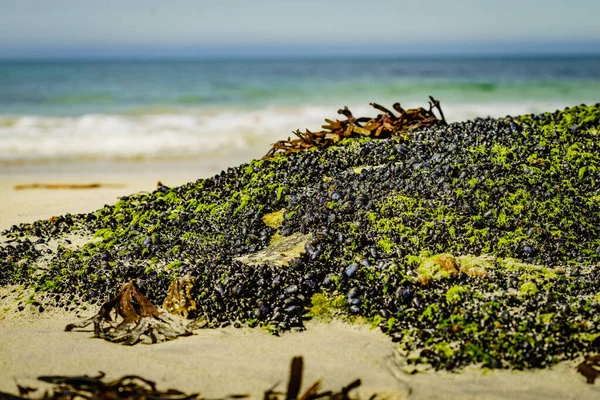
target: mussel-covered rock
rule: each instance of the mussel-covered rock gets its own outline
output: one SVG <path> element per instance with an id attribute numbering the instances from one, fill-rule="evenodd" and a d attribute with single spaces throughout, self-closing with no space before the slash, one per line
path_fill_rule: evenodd
<path id="1" fill-rule="evenodd" d="M 318 304 L 322 313 L 368 321 L 390 335 L 414 364 L 427 363 L 437 368 L 455 369 L 475 362 L 490 368 L 544 367 L 600 348 L 600 106 L 580 106 L 550 113 L 436 125 L 383 139 L 369 137 L 345 139 L 323 149 L 282 154 L 229 169 L 213 177 L 171 188 L 164 185 L 152 193 L 133 194 L 93 213 L 66 216 L 15 226 L 3 233 L 7 240 L 0 245 L 0 285 L 19 284 L 57 295 L 44 300 L 58 307 L 84 300 L 98 305 L 133 278 L 151 302 L 185 310 L 205 317 L 210 325 L 260 326 L 274 333 L 301 326 Z M 82 247 L 68 245 L 69 234 L 90 238 Z M 169 293 L 171 283 L 184 276 L 193 276 L 193 288 L 180 281 Z M 335 314 L 325 310 L 335 303 Z"/>

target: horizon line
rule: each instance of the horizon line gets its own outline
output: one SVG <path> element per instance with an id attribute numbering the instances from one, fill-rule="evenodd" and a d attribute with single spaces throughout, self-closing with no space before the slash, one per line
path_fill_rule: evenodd
<path id="1" fill-rule="evenodd" d="M 387 59 L 420 58 L 450 58 L 454 57 L 467 58 L 522 57 L 583 56 L 593 56 L 600 55 L 600 41 L 543 41 L 527 42 L 503 41 L 492 42 L 414 43 L 410 44 L 376 43 L 371 44 L 357 43 L 301 44 L 238 44 L 216 45 L 141 45 L 51 46 L 0 46 L 0 61 L 11 61 L 128 60 L 212 60 L 293 59 L 355 59 L 374 58 Z"/>
<path id="2" fill-rule="evenodd" d="M 360 61 L 379 60 L 383 61 L 438 60 L 496 60 L 504 58 L 515 60 L 537 60 L 567 58 L 573 59 L 584 58 L 600 58 L 600 51 L 583 51 L 581 52 L 537 52 L 527 53 L 521 52 L 467 53 L 442 53 L 386 54 L 380 53 L 351 55 L 347 54 L 300 54 L 274 55 L 270 54 L 260 55 L 211 55 L 207 56 L 189 55 L 179 55 L 147 54 L 129 55 L 124 54 L 112 55 L 106 54 L 84 55 L 28 56 L 0 57 L 0 63 L 55 62 L 147 62 L 173 61 L 188 62 L 210 62 L 231 61 L 250 62 L 273 61 Z"/>

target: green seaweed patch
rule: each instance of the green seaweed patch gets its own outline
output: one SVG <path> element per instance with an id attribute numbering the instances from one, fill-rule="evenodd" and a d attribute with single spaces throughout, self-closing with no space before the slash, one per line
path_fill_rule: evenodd
<path id="1" fill-rule="evenodd" d="M 449 304 L 454 304 L 459 302 L 465 298 L 470 293 L 470 289 L 464 286 L 455 285 L 448 289 L 445 296 L 446 300 Z"/>
<path id="2" fill-rule="evenodd" d="M 326 151 L 332 151 L 336 149 L 336 147 L 346 147 L 350 151 L 358 149 L 363 145 L 376 139 L 366 136 L 362 136 L 360 137 L 345 138 L 339 141 L 333 146 L 326 149 Z"/>
<path id="3" fill-rule="evenodd" d="M 545 313 L 543 314 L 539 314 L 536 318 L 537 323 L 545 325 L 549 325 L 552 321 L 555 315 L 555 313 Z"/>
<path id="4" fill-rule="evenodd" d="M 450 254 L 439 254 L 421 260 L 421 261 L 417 269 L 418 276 L 417 280 L 422 284 L 425 285 L 432 281 L 449 278 L 458 274 L 458 264 L 456 258 Z"/>
<path id="5" fill-rule="evenodd" d="M 277 323 L 273 322 L 269 322 L 262 325 L 261 324 L 261 329 L 266 333 L 270 335 L 279 336 L 280 328 Z"/>
<path id="6" fill-rule="evenodd" d="M 600 339 L 600 332 L 592 333 L 587 332 L 583 332 L 573 335 L 577 338 L 586 342 L 590 342 L 591 343 L 595 342 L 599 337 Z"/>
<path id="7" fill-rule="evenodd" d="M 524 263 L 512 258 L 507 258 L 495 257 L 487 254 L 478 256 L 473 255 L 455 256 L 448 253 L 443 253 L 430 256 L 407 256 L 405 260 L 408 265 L 415 267 L 418 274 L 417 281 L 425 285 L 431 282 L 454 277 L 460 272 L 474 278 L 485 278 L 492 270 L 496 269 L 517 274 L 520 280 L 529 282 L 540 283 L 554 280 L 558 278 L 558 273 L 548 267 L 532 264 Z"/>
<path id="8" fill-rule="evenodd" d="M 472 255 L 466 255 L 458 257 L 458 262 L 460 271 L 472 277 L 482 278 L 486 276 L 489 270 L 493 268 L 494 257 L 487 255 L 476 256 Z"/>
<path id="9" fill-rule="evenodd" d="M 395 247 L 395 243 L 388 237 L 384 236 L 377 242 L 377 246 L 383 251 L 387 254 L 393 253 L 392 252 Z"/>
<path id="10" fill-rule="evenodd" d="M 281 209 L 281 210 L 263 215 L 262 220 L 264 224 L 272 228 L 277 229 L 281 226 L 284 220 L 284 214 L 286 210 L 285 209 Z"/>
<path id="11" fill-rule="evenodd" d="M 516 272 L 520 274 L 520 280 L 526 280 L 547 279 L 552 280 L 557 278 L 557 273 L 551 269 L 547 267 L 539 265 L 524 263 L 512 258 L 497 258 L 496 260 L 499 266 L 504 269 L 511 272 Z"/>
<path id="12" fill-rule="evenodd" d="M 456 350 L 448 343 L 444 342 L 442 342 L 434 345 L 435 352 L 442 353 L 444 357 L 449 358 L 450 358 L 454 355 Z"/>
<path id="13" fill-rule="evenodd" d="M 431 303 L 425 310 L 421 315 L 419 318 L 422 321 L 435 321 L 438 315 L 439 308 L 438 304 L 434 303 Z"/>
<path id="14" fill-rule="evenodd" d="M 104 241 L 108 241 L 113 237 L 114 233 L 114 231 L 110 228 L 101 228 L 96 231 L 94 235 L 94 238 L 100 238 Z"/>
<path id="15" fill-rule="evenodd" d="M 177 260 L 171 263 L 166 266 L 165 270 L 169 272 L 173 272 L 178 273 L 183 263 L 181 260 Z"/>
<path id="16" fill-rule="evenodd" d="M 347 301 L 343 295 L 333 296 L 329 296 L 324 293 L 316 293 L 311 297 L 311 301 L 308 310 L 308 316 L 321 321 L 328 322 L 332 321 L 335 318 L 344 315 L 347 308 Z"/>
<path id="17" fill-rule="evenodd" d="M 526 296 L 531 296 L 536 294 L 539 290 L 537 286 L 534 282 L 528 281 L 521 285 L 519 289 L 520 293 Z"/>
<path id="18" fill-rule="evenodd" d="M 251 175 L 260 172 L 261 168 L 261 167 L 265 162 L 267 160 L 251 160 L 243 169 L 244 173 Z"/>

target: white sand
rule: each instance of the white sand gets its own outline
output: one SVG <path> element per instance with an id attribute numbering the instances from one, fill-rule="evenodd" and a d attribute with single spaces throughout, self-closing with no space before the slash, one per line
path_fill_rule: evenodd
<path id="1" fill-rule="evenodd" d="M 371 392 L 386 393 L 394 398 L 439 399 L 600 399 L 600 384 L 590 386 L 574 369 L 576 362 L 564 363 L 550 370 L 518 372 L 504 371 L 486 372 L 474 367 L 458 374 L 428 372 L 416 375 L 404 375 L 396 361 L 395 344 L 377 330 L 340 323 L 326 324 L 310 323 L 306 332 L 285 334 L 281 337 L 269 336 L 259 329 L 226 329 L 197 331 L 196 335 L 157 345 L 127 347 L 91 338 L 91 332 L 63 332 L 64 326 L 76 319 L 74 314 L 44 312 L 40 315 L 29 306 L 17 316 L 5 307 L 15 307 L 14 296 L 3 297 L 7 292 L 6 287 L 0 297 L 0 391 L 15 392 L 15 383 L 39 386 L 34 377 L 51 374 L 95 374 L 102 370 L 112 379 L 127 374 L 138 374 L 155 381 L 164 389 L 171 387 L 188 391 L 200 391 L 203 395 L 212 397 L 235 393 L 252 393 L 259 398 L 264 390 L 281 381 L 279 389 L 284 390 L 291 358 L 296 355 L 304 356 L 306 369 L 304 383 L 305 388 L 316 379 L 322 378 L 325 387 L 336 390 L 356 378 L 362 378 L 361 392 L 367 397 Z M 28 222 L 66 213 L 89 212 L 116 201 L 119 196 L 155 189 L 158 179 L 167 185 L 177 185 L 219 172 L 221 165 L 146 165 L 142 164 L 124 164 L 15 167 L 0 169 L 0 231 L 18 222 Z M 56 190 L 12 190 L 15 184 L 48 183 L 89 183 L 93 182 L 124 184 L 118 189 Z M 81 316 L 90 316 L 95 310 L 80 311 Z"/>
<path id="2" fill-rule="evenodd" d="M 306 332 L 284 334 L 280 337 L 273 337 L 259 329 L 231 328 L 196 331 L 196 335 L 161 344 L 125 346 L 91 338 L 93 332 L 64 332 L 65 325 L 78 319 L 74 314 L 34 315 L 25 310 L 25 316 L 0 320 L 0 391 L 15 391 L 15 382 L 40 387 L 37 376 L 59 374 L 72 375 L 106 373 L 108 378 L 114 379 L 127 374 L 137 374 L 155 381 L 164 389 L 171 387 L 212 397 L 238 393 L 250 393 L 258 399 L 263 391 L 280 382 L 278 389 L 285 390 L 290 361 L 293 356 L 302 355 L 305 362 L 304 387 L 321 378 L 325 388 L 338 389 L 359 377 L 363 383 L 358 392 L 366 399 L 372 392 L 385 394 L 391 398 L 442 399 L 600 399 L 600 385 L 587 385 L 583 378 L 575 373 L 574 362 L 564 363 L 550 370 L 517 372 L 505 371 L 485 371 L 474 367 L 460 373 L 428 372 L 409 376 L 398 368 L 395 345 L 379 331 L 339 322 L 327 323 L 308 323 Z"/>
<path id="3" fill-rule="evenodd" d="M 392 353 L 393 345 L 383 334 L 341 324 L 329 325 L 313 325 L 306 332 L 285 334 L 277 339 L 259 329 L 239 329 L 232 328 L 196 331 L 196 335 L 154 345 L 138 345 L 130 347 L 90 338 L 92 332 L 63 332 L 64 326 L 75 319 L 71 317 L 38 318 L 35 323 L 1 322 L 0 349 L 0 369 L 7 372 L 0 379 L 0 390 L 14 390 L 14 380 L 33 385 L 35 377 L 42 374 L 84 374 L 94 375 L 99 371 L 105 371 L 112 379 L 128 374 L 138 374 L 155 381 L 163 388 L 172 387 L 192 392 L 200 391 L 205 396 L 213 397 L 236 393 L 252 393 L 259 397 L 262 392 L 281 381 L 278 389 L 285 390 L 290 360 L 297 355 L 303 355 L 305 362 L 305 383 L 309 384 L 321 377 L 328 388 L 339 388 L 359 377 L 364 381 L 363 390 L 397 389 L 398 382 L 386 368 L 384 359 Z"/>
<path id="4" fill-rule="evenodd" d="M 208 162 L 156 163 L 81 163 L 26 165 L 22 166 L 0 166 L 0 232 L 15 224 L 49 218 L 67 213 L 73 214 L 94 211 L 108 204 L 113 204 L 122 196 L 144 191 L 152 191 L 156 189 L 158 180 L 168 186 L 178 186 L 202 178 L 209 177 L 221 171 L 223 164 L 210 159 Z M 15 190 L 15 185 L 29 185 L 36 184 L 89 184 L 94 183 L 120 185 L 116 188 L 84 189 L 35 189 Z"/>

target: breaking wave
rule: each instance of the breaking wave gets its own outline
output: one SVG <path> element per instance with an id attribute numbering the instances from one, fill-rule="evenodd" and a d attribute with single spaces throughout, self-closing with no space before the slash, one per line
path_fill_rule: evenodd
<path id="1" fill-rule="evenodd" d="M 27 115 L 12 116 L 0 115 L 0 163 L 5 164 L 67 160 L 175 160 L 183 158 L 218 158 L 252 149 L 254 154 L 266 153 L 271 143 L 293 135 L 292 131 L 299 128 L 319 129 L 325 118 L 335 118 L 337 107 L 315 106 L 281 107 L 267 107 L 259 109 L 235 108 L 156 108 L 140 109 L 120 114 L 89 114 L 78 116 L 49 116 Z M 492 116 L 496 117 L 546 111 L 564 107 L 569 104 L 545 103 L 506 103 L 480 104 L 442 104 L 446 117 L 450 122 L 479 117 Z M 375 116 L 377 112 L 366 105 L 348 105 L 355 115 Z M 406 107 L 415 107 L 423 104 L 402 104 Z"/>

